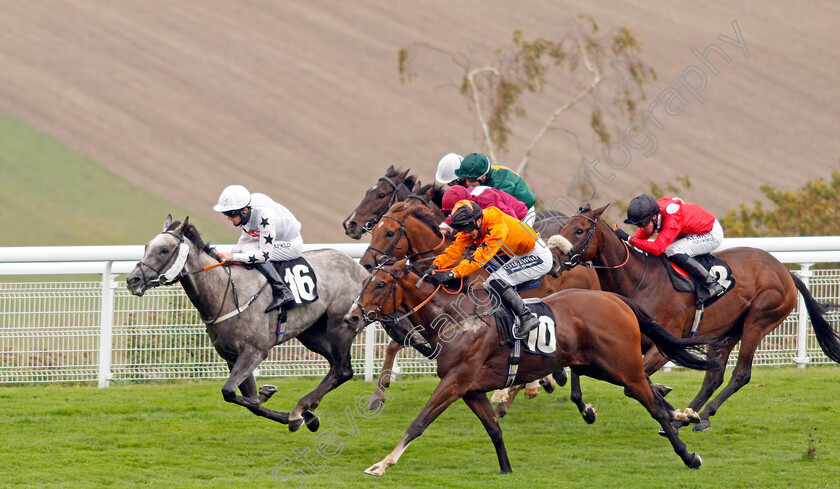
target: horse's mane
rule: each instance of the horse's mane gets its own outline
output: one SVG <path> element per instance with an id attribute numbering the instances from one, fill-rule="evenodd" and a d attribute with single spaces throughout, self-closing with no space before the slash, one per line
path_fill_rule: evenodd
<path id="1" fill-rule="evenodd" d="M 192 224 L 188 224 L 184 230 L 183 235 L 192 242 L 200 249 L 214 258 L 218 260 L 218 256 L 213 246 L 209 243 L 205 243 L 196 227 Z M 182 224 L 180 221 L 173 221 L 170 225 L 166 231 L 173 231 Z"/>
<path id="2" fill-rule="evenodd" d="M 416 218 L 436 233 L 436 236 L 442 237 L 439 228 L 439 222 L 433 212 L 423 205 L 419 205 L 415 204 L 410 201 L 397 202 L 389 209 L 388 213 L 395 213 L 408 211 L 408 215 Z"/>
<path id="3" fill-rule="evenodd" d="M 432 184 L 422 185 L 420 188 L 413 190 L 409 198 L 417 198 L 435 204 L 438 208 L 442 208 L 442 199 L 444 192 L 443 187 L 435 183 L 430 183 Z"/>

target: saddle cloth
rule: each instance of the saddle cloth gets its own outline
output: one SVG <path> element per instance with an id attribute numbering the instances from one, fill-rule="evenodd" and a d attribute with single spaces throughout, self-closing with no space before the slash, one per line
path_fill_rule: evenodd
<path id="1" fill-rule="evenodd" d="M 724 294 L 711 298 L 705 286 L 698 280 L 690 276 L 684 271 L 672 262 L 663 254 L 659 256 L 667 270 L 673 286 L 678 292 L 692 293 L 696 292 L 698 302 L 702 302 L 706 307 L 712 304 L 734 287 L 735 281 L 732 275 L 732 271 L 728 264 L 722 259 L 712 254 L 705 254 L 696 256 L 693 258 L 711 273 L 725 289 Z"/>
<path id="2" fill-rule="evenodd" d="M 317 284 L 317 279 L 314 271 L 303 256 L 295 259 L 281 262 L 273 262 L 276 269 L 287 285 L 295 298 L 295 302 L 284 305 L 282 309 L 287 310 L 291 309 L 314 302 L 318 299 Z"/>
<path id="3" fill-rule="evenodd" d="M 539 298 L 529 298 L 524 300 L 531 312 L 537 315 L 541 325 L 529 332 L 528 336 L 520 340 L 522 348 L 529 353 L 553 357 L 556 350 L 556 341 L 555 318 L 554 314 L 550 307 L 542 302 Z M 519 319 L 505 307 L 499 307 L 494 313 L 501 345 L 513 345 L 515 340 L 512 335 L 512 328 L 519 323 Z"/>

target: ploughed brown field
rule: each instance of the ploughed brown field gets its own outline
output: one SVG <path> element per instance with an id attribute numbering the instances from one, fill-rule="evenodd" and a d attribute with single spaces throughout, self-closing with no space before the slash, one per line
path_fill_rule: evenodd
<path id="1" fill-rule="evenodd" d="M 77 1 L 9 0 L 0 4 L 0 109 L 60 140 L 127 179 L 196 213 L 208 214 L 222 188 L 232 182 L 272 195 L 299 216 L 307 242 L 344 241 L 341 223 L 389 164 L 412 169 L 424 183 L 432 182 L 437 160 L 446 153 L 480 151 L 476 121 L 456 88 L 462 71 L 444 55 L 426 55 L 419 79 L 402 86 L 397 73 L 397 50 L 413 41 L 471 56 L 476 67 L 497 48 L 509 46 L 513 30 L 520 29 L 526 38 L 559 36 L 579 13 L 593 17 L 605 31 L 626 25 L 644 44 L 643 58 L 661 77 L 646 88 L 649 103 L 670 88 L 688 102 L 678 116 L 656 109 L 661 128 L 648 125 L 658 146 L 633 150 L 623 169 L 609 168 L 600 150 L 583 137 L 581 149 L 566 132 L 553 131 L 536 150 L 525 178 L 546 203 L 567 195 L 571 181 L 585 174 L 581 158 L 601 161 L 589 174 L 599 190 L 593 204 L 633 197 L 651 180 L 665 184 L 679 175 L 690 175 L 693 187 L 680 195 L 718 213 L 761 197 L 761 183 L 792 190 L 810 179 L 828 176 L 840 156 L 840 91 L 837 87 L 840 5 L 830 2 L 745 1 L 735 3 L 619 1 L 594 2 L 516 1 L 391 1 L 350 2 L 186 0 Z M 570 95 L 550 92 L 528 101 L 529 122 L 517 123 L 510 151 L 497 162 L 515 167 L 542 121 Z M 561 128 L 586 135 L 588 102 L 563 116 Z M 700 80 L 695 70 L 703 70 L 707 86 L 695 96 L 677 78 Z M 702 52 L 713 42 L 727 57 L 708 51 L 707 65 L 690 51 L 693 46 Z M 744 46 L 737 45 L 736 21 Z"/>

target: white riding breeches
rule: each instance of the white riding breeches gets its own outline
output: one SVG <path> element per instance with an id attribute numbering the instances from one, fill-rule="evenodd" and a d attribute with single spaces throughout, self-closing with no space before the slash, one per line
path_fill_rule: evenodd
<path id="1" fill-rule="evenodd" d="M 525 217 L 521 220 L 525 223 L 532 227 L 533 227 L 536 217 L 536 212 L 533 206 L 529 208 L 528 209 Z"/>
<path id="2" fill-rule="evenodd" d="M 544 276 L 551 268 L 553 260 L 552 253 L 543 240 L 539 239 L 532 250 L 528 253 L 516 256 L 503 266 L 491 274 L 487 280 L 497 279 L 505 282 L 512 286 Z"/>
<path id="3" fill-rule="evenodd" d="M 690 256 L 695 256 L 710 253 L 720 246 L 723 240 L 724 236 L 722 228 L 717 220 L 715 220 L 712 230 L 706 234 L 700 235 L 690 235 L 676 240 L 664 250 L 665 255 L 669 257 L 676 254 L 686 254 Z"/>

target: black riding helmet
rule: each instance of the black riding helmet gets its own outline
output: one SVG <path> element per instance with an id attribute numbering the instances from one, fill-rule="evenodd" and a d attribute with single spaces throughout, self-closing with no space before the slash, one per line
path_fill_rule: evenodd
<path id="1" fill-rule="evenodd" d="M 450 225 L 455 231 L 460 232 L 468 231 L 476 228 L 476 221 L 482 217 L 482 208 L 477 204 L 467 200 L 463 200 L 456 203 L 453 208 L 451 216 Z"/>
<path id="2" fill-rule="evenodd" d="M 627 218 L 623 223 L 639 226 L 643 226 L 652 218 L 659 214 L 660 210 L 658 203 L 654 198 L 646 194 L 642 194 L 632 199 L 628 205 L 627 214 Z"/>

